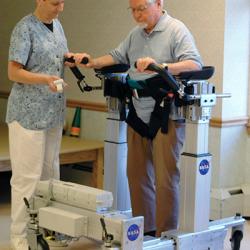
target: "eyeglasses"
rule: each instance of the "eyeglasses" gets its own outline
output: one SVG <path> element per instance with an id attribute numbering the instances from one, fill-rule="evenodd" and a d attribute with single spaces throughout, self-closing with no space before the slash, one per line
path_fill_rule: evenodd
<path id="1" fill-rule="evenodd" d="M 133 13 L 138 12 L 139 13 L 143 13 L 149 6 L 149 4 L 144 4 L 146 5 L 140 5 L 137 7 L 136 8 L 128 7 L 128 11 L 129 10 Z"/>

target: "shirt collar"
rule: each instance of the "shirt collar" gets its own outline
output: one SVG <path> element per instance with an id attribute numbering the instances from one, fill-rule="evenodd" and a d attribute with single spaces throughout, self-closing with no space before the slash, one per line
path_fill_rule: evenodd
<path id="1" fill-rule="evenodd" d="M 162 15 L 152 31 L 162 31 L 166 29 L 166 25 L 165 25 L 167 20 L 169 19 L 169 16 L 166 10 L 163 10 L 163 15 Z"/>
<path id="2" fill-rule="evenodd" d="M 162 15 L 157 23 L 151 32 L 148 35 L 144 30 L 144 28 L 142 28 L 142 32 L 148 36 L 154 32 L 160 32 L 165 30 L 166 29 L 166 25 L 165 25 L 167 20 L 169 19 L 169 15 L 168 15 L 166 10 L 163 10 L 163 15 Z"/>

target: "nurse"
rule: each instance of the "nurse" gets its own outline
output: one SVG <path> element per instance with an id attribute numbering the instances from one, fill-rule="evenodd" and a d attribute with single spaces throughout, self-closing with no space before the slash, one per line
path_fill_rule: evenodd
<path id="1" fill-rule="evenodd" d="M 57 17 L 63 11 L 64 5 L 64 0 L 36 0 L 36 7 L 34 13 L 27 15 L 18 22 L 13 31 L 11 37 L 9 51 L 8 74 L 10 80 L 14 83 L 8 101 L 6 121 L 9 128 L 9 142 L 12 172 L 11 185 L 11 246 L 13 250 L 28 250 L 28 243 L 26 237 L 26 228 L 28 219 L 26 213 L 26 208 L 23 200 L 24 196 L 28 199 L 32 196 L 39 180 L 46 180 L 52 178 L 59 178 L 59 152 L 61 140 L 65 109 L 65 97 L 62 91 L 57 91 L 56 81 L 63 78 L 64 70 L 64 54 L 68 51 L 67 44 L 63 29 Z"/>

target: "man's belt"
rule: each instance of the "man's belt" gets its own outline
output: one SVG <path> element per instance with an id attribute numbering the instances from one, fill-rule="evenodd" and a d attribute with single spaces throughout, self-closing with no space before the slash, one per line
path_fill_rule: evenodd
<path id="1" fill-rule="evenodd" d="M 147 86 L 149 80 L 150 82 L 150 79 L 142 80 L 136 80 L 128 79 L 127 81 L 132 91 L 132 93 L 133 97 L 138 98 L 136 99 L 143 97 L 148 97 L 152 96 L 152 94 L 149 88 Z"/>
<path id="2" fill-rule="evenodd" d="M 149 89 L 132 89 L 132 91 L 133 97 L 138 98 L 136 99 L 143 97 L 150 97 L 151 95 L 148 90 Z"/>
<path id="3" fill-rule="evenodd" d="M 151 96 L 155 99 L 158 99 L 159 96 L 162 96 L 162 93 L 165 93 L 171 91 L 167 84 L 164 81 L 159 75 L 156 75 L 156 76 L 143 80 L 138 80 L 138 81 L 130 79 L 127 80 L 128 84 L 130 87 L 133 93 L 134 98 L 147 97 Z"/>

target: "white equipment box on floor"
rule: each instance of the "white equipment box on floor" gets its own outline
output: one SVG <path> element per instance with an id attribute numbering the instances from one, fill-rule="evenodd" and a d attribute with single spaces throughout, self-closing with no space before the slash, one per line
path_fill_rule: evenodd
<path id="1" fill-rule="evenodd" d="M 217 189 L 213 188 L 211 191 L 211 202 L 210 219 L 212 220 L 219 219 L 231 216 L 237 213 L 239 213 L 246 217 L 250 217 L 250 185 L 243 185 L 238 187 L 224 188 Z"/>

